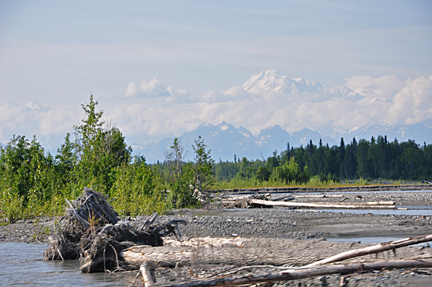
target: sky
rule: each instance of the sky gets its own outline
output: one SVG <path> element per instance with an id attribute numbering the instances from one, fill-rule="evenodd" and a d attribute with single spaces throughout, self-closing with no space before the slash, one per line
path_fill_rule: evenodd
<path id="1" fill-rule="evenodd" d="M 289 132 L 308 127 L 330 136 L 372 124 L 400 124 L 409 125 L 432 119 L 432 1 L 408 1 L 299 1 L 197 1 L 4 1 L 0 2 L 0 143 L 7 143 L 15 133 L 44 138 L 47 145 L 58 145 L 84 115 L 80 105 L 87 102 L 91 92 L 98 101 L 106 120 L 116 124 L 131 144 L 144 144 L 169 136 L 178 136 L 197 127 L 203 122 L 217 124 L 225 120 L 237 127 L 242 126 L 257 134 L 263 128 L 277 124 Z M 267 70 L 275 70 L 278 76 L 290 78 L 300 77 L 334 88 L 346 87 L 362 96 L 361 100 L 353 101 L 334 94 L 330 98 L 303 92 L 280 93 L 263 89 L 259 95 L 241 88 L 249 78 Z"/>

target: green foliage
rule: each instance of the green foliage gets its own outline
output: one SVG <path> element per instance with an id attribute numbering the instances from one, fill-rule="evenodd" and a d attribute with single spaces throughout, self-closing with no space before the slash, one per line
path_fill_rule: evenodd
<path id="1" fill-rule="evenodd" d="M 207 150 L 207 146 L 204 142 L 200 135 L 197 141 L 195 139 L 195 143 L 192 147 L 195 154 L 195 158 L 192 165 L 193 177 L 193 183 L 194 189 L 198 189 L 200 191 L 207 191 L 214 182 L 214 176 L 213 169 L 214 161 L 210 155 L 211 150 Z"/>
<path id="2" fill-rule="evenodd" d="M 167 185 L 169 192 L 168 198 L 175 207 L 183 207 L 187 205 L 197 205 L 198 201 L 196 196 L 197 192 L 203 192 L 208 190 L 214 181 L 214 173 L 213 169 L 214 161 L 211 157 L 206 145 L 201 137 L 199 137 L 192 146 L 195 156 L 193 162 L 184 162 L 184 149 L 180 139 L 175 138 L 173 144 L 166 153 L 166 164 L 168 168 L 163 171 Z"/>
<path id="3" fill-rule="evenodd" d="M 145 165 L 145 161 L 134 160 L 134 163 L 129 165 L 125 164 L 116 168 L 116 180 L 111 188 L 110 195 L 114 209 L 121 215 L 134 216 L 144 214 L 150 214 L 154 212 L 164 213 L 167 207 L 167 204 L 160 189 L 158 175 L 155 170 Z"/>
<path id="4" fill-rule="evenodd" d="M 78 162 L 75 176 L 78 182 L 79 190 L 86 186 L 92 186 L 102 192 L 107 193 L 110 189 L 115 180 L 115 176 L 112 173 L 113 169 L 120 166 L 124 163 L 130 163 L 132 149 L 126 145 L 124 138 L 119 129 L 100 120 L 104 111 L 96 112 L 97 101 L 93 101 L 93 97 L 91 94 L 89 103 L 82 106 L 86 114 L 86 119 L 82 120 L 82 124 L 75 127 L 76 133 L 75 149 L 78 155 Z"/>
<path id="5" fill-rule="evenodd" d="M 30 142 L 23 136 L 14 136 L 5 148 L 0 148 L 0 197 L 1 215 L 8 218 L 12 221 L 17 218 L 23 217 L 36 216 L 40 215 L 52 209 L 45 207 L 46 203 L 51 201 L 56 195 L 56 190 L 58 186 L 58 178 L 55 172 L 55 165 L 53 157 L 49 154 L 45 155 L 44 150 L 35 138 Z"/>
<path id="6" fill-rule="evenodd" d="M 275 167 L 270 177 L 274 180 L 285 182 L 286 184 L 290 183 L 297 184 L 305 183 L 309 180 L 310 176 L 309 170 L 307 166 L 304 167 L 302 171 L 298 163 L 297 164 L 293 156 L 288 163 L 286 163 L 282 166 Z"/>

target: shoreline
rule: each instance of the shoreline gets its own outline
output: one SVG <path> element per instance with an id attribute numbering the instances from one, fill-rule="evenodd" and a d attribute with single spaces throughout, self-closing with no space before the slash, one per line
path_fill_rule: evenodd
<path id="1" fill-rule="evenodd" d="M 271 240 L 276 238 L 296 240 L 302 243 L 307 249 L 320 254 L 322 242 L 325 241 L 340 252 L 360 246 L 357 238 L 402 238 L 428 234 L 432 234 L 432 216 L 418 215 L 396 215 L 363 213 L 363 214 L 343 212 L 334 213 L 326 211 L 277 208 L 247 209 L 187 209 L 173 210 L 171 214 L 161 215 L 156 223 L 160 223 L 175 219 L 181 219 L 186 221 L 187 225 L 179 225 L 181 235 L 184 240 L 192 237 L 232 237 L 265 238 Z M 428 286 L 432 280 L 432 269 L 417 268 L 416 269 L 384 270 L 369 272 L 361 272 L 348 275 L 331 275 L 293 281 L 288 286 L 337 286 L 344 277 L 347 286 Z M 12 224 L 0 226 L 0 244 L 4 242 L 27 243 L 48 243 L 51 235 L 55 230 L 55 223 L 58 218 L 37 218 L 39 219 L 19 220 Z M 419 192 L 378 193 L 362 194 L 364 200 L 394 200 L 399 203 L 409 203 L 414 205 L 420 203 L 425 206 L 432 207 L 432 192 L 417 191 Z M 413 254 L 423 253 L 427 254 L 432 253 L 431 247 L 406 247 L 406 249 L 398 251 L 398 255 L 404 254 L 408 257 Z M 389 251 L 379 255 L 383 258 L 392 259 L 393 253 Z M 345 201 L 357 200 L 355 191 Z M 145 220 L 149 216 L 138 216 L 132 220 Z M 299 198 L 299 200 L 323 200 L 314 198 Z M 334 238 L 344 239 L 344 242 L 333 242 Z M 325 200 L 340 200 L 330 197 Z M 361 246 L 373 244 L 362 243 Z"/>
<path id="2" fill-rule="evenodd" d="M 381 185 L 342 186 L 332 187 L 303 187 L 299 186 L 291 187 L 269 187 L 247 188 L 221 189 L 211 190 L 212 194 L 217 192 L 226 194 L 227 195 L 239 194 L 260 193 L 291 193 L 320 192 L 324 193 L 329 192 L 335 192 L 376 191 L 405 191 L 428 190 L 432 190 L 432 184 L 402 184 L 398 185 L 385 184 Z"/>

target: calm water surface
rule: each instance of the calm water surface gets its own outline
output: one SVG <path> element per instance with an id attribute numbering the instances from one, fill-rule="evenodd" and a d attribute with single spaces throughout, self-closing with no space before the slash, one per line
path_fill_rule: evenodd
<path id="1" fill-rule="evenodd" d="M 359 242 L 367 244 L 377 244 L 392 241 L 399 240 L 407 237 L 354 237 L 352 238 L 329 238 L 325 239 L 328 241 L 335 242 Z M 429 247 L 431 243 L 419 243 L 411 246 L 422 246 Z"/>
<path id="2" fill-rule="evenodd" d="M 127 286 L 131 285 L 137 272 L 100 273 L 83 274 L 79 270 L 80 265 L 78 260 L 56 261 L 42 261 L 43 253 L 48 245 L 44 244 L 12 243 L 0 243 L 0 286 L 95 286 L 99 287 L 104 286 Z"/>

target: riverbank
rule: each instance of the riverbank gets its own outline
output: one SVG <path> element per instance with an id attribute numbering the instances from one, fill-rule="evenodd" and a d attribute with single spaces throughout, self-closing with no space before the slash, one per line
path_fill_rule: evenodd
<path id="1" fill-rule="evenodd" d="M 365 245 L 356 243 L 358 237 L 366 237 L 401 238 L 432 233 L 432 216 L 418 215 L 383 215 L 367 213 L 361 214 L 307 210 L 293 210 L 282 208 L 266 208 L 264 209 L 240 209 L 236 210 L 218 209 L 211 210 L 187 209 L 175 210 L 169 215 L 160 216 L 159 223 L 175 219 L 185 220 L 187 224 L 179 226 L 183 238 L 208 236 L 215 237 L 237 237 L 280 238 L 297 240 L 304 243 L 305 248 L 311 249 L 318 255 L 324 253 L 320 242 L 327 241 L 338 253 Z M 379 271 L 360 273 L 343 277 L 335 275 L 297 281 L 292 282 L 293 286 L 339 286 L 341 279 L 345 282 L 345 286 L 407 286 L 429 286 L 432 281 L 432 271 L 427 269 Z M 50 234 L 55 230 L 55 223 L 58 218 L 45 218 L 30 220 L 22 220 L 12 224 L 0 227 L 0 242 L 27 242 L 31 243 L 48 242 Z M 364 193 L 353 192 L 346 200 L 363 200 L 373 201 L 384 200 L 395 200 L 397 205 L 416 205 L 432 206 L 431 192 Z M 431 249 L 426 247 L 409 247 L 398 253 L 410 256 L 424 253 L 431 253 Z M 341 239 L 354 241 L 348 244 L 344 242 L 329 242 L 335 239 Z M 382 256 L 392 259 L 392 252 L 385 252 Z M 148 217 L 139 217 L 133 220 L 143 220 Z"/>
<path id="2" fill-rule="evenodd" d="M 367 191 L 409 191 L 428 190 L 432 190 L 432 184 L 401 184 L 397 185 L 389 184 L 383 184 L 381 185 L 372 185 L 352 186 L 348 185 L 346 186 L 312 187 L 302 186 L 274 187 L 252 188 L 219 189 L 211 191 L 214 193 L 235 194 L 265 193 L 304 193 L 315 192 L 319 193 L 332 192 L 344 192 Z"/>

